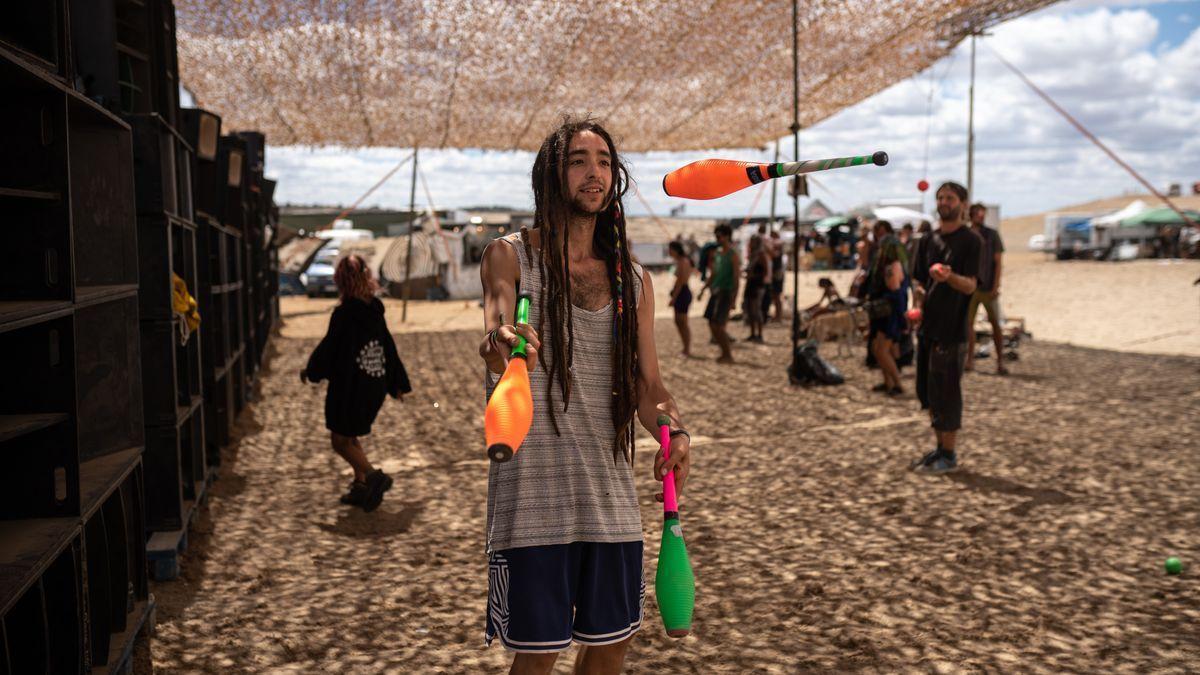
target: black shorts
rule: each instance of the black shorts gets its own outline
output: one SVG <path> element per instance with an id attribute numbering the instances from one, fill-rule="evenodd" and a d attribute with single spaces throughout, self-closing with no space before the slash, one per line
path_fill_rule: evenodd
<path id="1" fill-rule="evenodd" d="M 727 323 L 733 303 L 733 294 L 731 289 L 719 289 L 713 288 L 703 316 L 712 323 L 722 324 Z"/>
<path id="2" fill-rule="evenodd" d="M 613 543 L 576 542 L 568 544 L 524 547 L 492 552 L 489 557 L 488 595 L 485 640 L 489 645 L 496 636 L 508 651 L 535 653 L 559 652 L 569 648 L 573 642 L 584 645 L 608 645 L 625 640 L 640 628 L 643 618 L 645 585 L 643 574 L 643 541 Z"/>
<path id="3" fill-rule="evenodd" d="M 933 429 L 945 432 L 958 431 L 961 427 L 963 405 L 961 385 L 966 349 L 966 344 L 936 342 L 923 337 L 918 344 L 917 391 L 923 408 L 929 408 Z"/>
<path id="4" fill-rule="evenodd" d="M 693 299 L 693 297 L 689 287 L 684 286 L 679 292 L 672 304 L 675 314 L 687 314 Z"/>

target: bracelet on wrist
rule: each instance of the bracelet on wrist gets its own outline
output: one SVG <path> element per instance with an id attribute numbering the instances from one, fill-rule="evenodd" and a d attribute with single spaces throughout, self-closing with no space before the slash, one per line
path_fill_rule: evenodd
<path id="1" fill-rule="evenodd" d="M 691 439 L 690 435 L 685 429 L 679 428 L 681 429 L 674 429 L 670 431 L 670 439 L 680 435 L 687 437 L 690 443 Z"/>

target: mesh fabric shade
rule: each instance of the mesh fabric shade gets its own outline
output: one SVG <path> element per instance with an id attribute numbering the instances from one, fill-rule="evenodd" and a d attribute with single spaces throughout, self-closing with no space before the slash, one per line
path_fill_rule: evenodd
<path id="1" fill-rule="evenodd" d="M 258 0 L 177 0 L 181 78 L 201 106 L 220 112 L 229 128 L 261 130 L 276 144 L 534 149 L 564 110 L 602 115 L 626 152 L 760 146 L 786 133 L 791 122 L 791 3 L 780 0 L 614 0 L 610 2 L 463 0 Z M 807 127 L 923 69 L 944 55 L 974 26 L 981 28 L 1049 4 L 1052 0 L 831 0 L 800 3 L 800 66 L 801 124 Z"/>

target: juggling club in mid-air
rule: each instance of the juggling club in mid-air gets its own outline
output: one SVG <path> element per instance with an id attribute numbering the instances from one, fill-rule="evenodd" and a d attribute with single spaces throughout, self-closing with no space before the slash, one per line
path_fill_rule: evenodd
<path id="1" fill-rule="evenodd" d="M 719 198 L 767 180 L 787 176 L 868 164 L 883 166 L 889 162 L 887 152 L 878 151 L 869 155 L 780 163 L 758 163 L 719 159 L 708 159 L 697 161 L 668 173 L 663 180 L 664 191 L 669 196 L 700 200 Z"/>

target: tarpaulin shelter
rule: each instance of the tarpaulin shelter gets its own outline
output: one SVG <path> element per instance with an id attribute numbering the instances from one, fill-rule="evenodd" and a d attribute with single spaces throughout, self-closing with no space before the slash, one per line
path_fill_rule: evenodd
<path id="1" fill-rule="evenodd" d="M 1120 210 L 1090 219 L 1081 231 L 1090 238 L 1090 245 L 1097 249 L 1104 249 L 1126 240 L 1139 240 L 1154 236 L 1155 232 L 1153 227 L 1140 226 L 1122 226 L 1122 222 L 1152 209 L 1145 201 L 1138 199 L 1132 201 Z"/>
<path id="2" fill-rule="evenodd" d="M 1062 229 L 1071 233 L 1087 233 L 1091 231 L 1092 227 L 1092 223 L 1091 219 L 1085 218 L 1080 218 L 1073 220 L 1069 220 L 1061 224 Z"/>
<path id="3" fill-rule="evenodd" d="M 466 231 L 457 232 L 442 230 L 432 232 L 426 227 L 413 234 L 411 262 L 411 271 L 406 275 L 406 265 L 410 259 L 408 255 L 408 235 L 376 241 L 386 242 L 386 247 L 379 245 L 376 250 L 377 255 L 373 262 L 374 268 L 390 294 L 394 297 L 402 297 L 402 280 L 409 276 L 412 280 L 413 286 L 410 290 L 415 297 L 426 297 L 429 290 L 438 287 L 437 292 L 445 291 L 445 297 L 456 299 L 482 297 L 482 286 L 477 267 L 464 265 L 464 255 Z"/>
<path id="4" fill-rule="evenodd" d="M 794 25 L 792 3 L 775 0 L 623 0 L 589 3 L 548 0 L 339 0 L 177 0 L 181 80 L 202 107 L 218 111 L 229 129 L 261 129 L 274 144 L 535 149 L 562 111 L 592 112 L 604 118 L 625 152 L 761 146 L 786 134 L 792 121 L 792 31 L 798 30 L 800 125 L 806 128 L 924 69 L 945 55 L 969 33 L 1052 3 L 1048 0 L 840 0 L 800 2 Z"/>
<path id="5" fill-rule="evenodd" d="M 1118 226 L 1122 221 L 1138 215 L 1152 208 L 1144 200 L 1138 199 L 1132 201 L 1124 207 L 1119 210 L 1112 213 L 1094 218 L 1091 221 L 1092 226 L 1098 228 L 1104 228 Z"/>
<path id="6" fill-rule="evenodd" d="M 1156 226 L 1175 226 L 1180 227 L 1188 224 L 1182 215 L 1176 209 L 1162 207 L 1147 210 L 1121 221 L 1121 227 Z M 1200 222 L 1200 212 L 1192 210 L 1184 210 L 1183 213 L 1193 222 Z"/>

